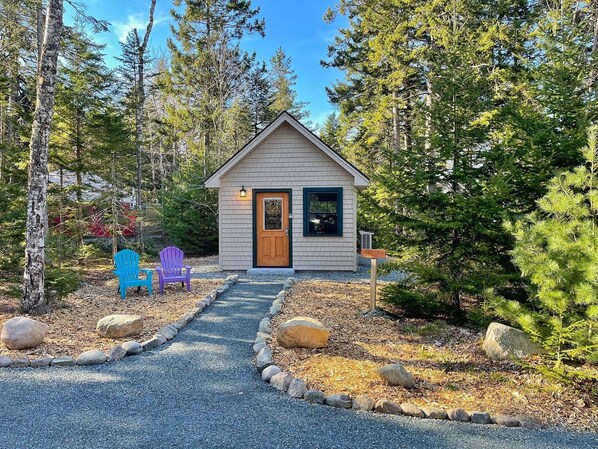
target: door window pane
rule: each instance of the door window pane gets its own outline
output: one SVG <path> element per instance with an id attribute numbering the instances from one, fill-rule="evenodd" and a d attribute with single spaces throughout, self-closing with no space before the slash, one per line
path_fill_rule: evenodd
<path id="1" fill-rule="evenodd" d="M 264 198 L 264 230 L 282 230 L 282 224 L 283 202 L 281 198 Z"/>

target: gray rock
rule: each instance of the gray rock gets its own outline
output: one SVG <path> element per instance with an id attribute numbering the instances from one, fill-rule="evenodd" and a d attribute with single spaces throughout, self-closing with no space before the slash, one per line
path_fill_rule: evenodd
<path id="1" fill-rule="evenodd" d="M 370 411 L 374 409 L 375 404 L 375 400 L 372 396 L 368 395 L 359 395 L 352 399 L 352 409 L 360 411 Z"/>
<path id="2" fill-rule="evenodd" d="M 99 320 L 96 327 L 96 330 L 99 335 L 106 338 L 120 338 L 138 334 L 142 332 L 143 328 L 144 318 L 139 315 L 115 314 L 104 317 Z"/>
<path id="3" fill-rule="evenodd" d="M 523 331 L 497 322 L 493 322 L 488 327 L 482 347 L 487 356 L 493 360 L 500 360 L 512 358 L 525 358 L 536 354 L 540 354 L 544 352 L 542 348 L 531 340 Z"/>
<path id="4" fill-rule="evenodd" d="M 543 427 L 540 423 L 531 418 L 521 415 L 515 415 L 514 418 L 519 421 L 519 425 L 522 427 L 532 429 L 539 429 Z"/>
<path id="5" fill-rule="evenodd" d="M 174 338 L 178 333 L 178 331 L 175 327 L 170 325 L 166 325 L 157 331 L 156 336 L 163 336 L 166 340 L 170 340 Z"/>
<path id="6" fill-rule="evenodd" d="M 296 378 L 293 379 L 288 388 L 287 392 L 289 396 L 299 399 L 302 398 L 307 390 L 305 382 L 300 379 Z"/>
<path id="7" fill-rule="evenodd" d="M 425 416 L 424 412 L 418 407 L 415 405 L 411 403 L 402 403 L 401 406 L 402 413 L 405 415 L 415 417 L 424 418 Z"/>
<path id="8" fill-rule="evenodd" d="M 9 367 L 12 361 L 12 360 L 10 357 L 2 355 L 0 355 L 0 368 L 2 368 Z"/>
<path id="9" fill-rule="evenodd" d="M 258 332 L 269 333 L 270 333 L 271 329 L 271 323 L 269 319 L 265 318 L 260 321 L 258 330 L 260 331 Z"/>
<path id="10" fill-rule="evenodd" d="M 235 274 L 231 275 L 229 275 L 225 280 L 233 283 L 237 283 L 239 278 L 239 275 Z"/>
<path id="11" fill-rule="evenodd" d="M 42 358 L 34 359 L 30 361 L 30 366 L 34 368 L 45 367 L 46 367 L 50 366 L 52 361 L 53 361 L 53 357 L 45 357 L 47 358 Z"/>
<path id="12" fill-rule="evenodd" d="M 254 344 L 266 344 L 266 340 L 263 336 L 259 335 L 260 336 L 257 336 L 254 342 Z"/>
<path id="13" fill-rule="evenodd" d="M 261 337 L 265 339 L 267 341 L 271 340 L 272 338 L 271 334 L 268 332 L 261 332 L 261 331 L 256 333 L 256 338 Z"/>
<path id="14" fill-rule="evenodd" d="M 272 365 L 273 361 L 272 360 L 272 354 L 270 349 L 265 345 L 258 353 L 256 357 L 256 367 L 260 373 L 268 366 Z"/>
<path id="15" fill-rule="evenodd" d="M 230 287 L 226 285 L 219 287 L 217 290 L 218 295 L 217 296 L 219 297 L 228 291 Z"/>
<path id="16" fill-rule="evenodd" d="M 194 308 L 189 311 L 189 312 L 193 314 L 195 316 L 199 314 L 200 312 L 201 314 L 202 309 L 200 308 Z"/>
<path id="17" fill-rule="evenodd" d="M 255 353 L 259 353 L 262 348 L 266 347 L 266 342 L 264 341 L 260 341 L 259 343 L 255 343 L 253 346 L 253 350 Z"/>
<path id="18" fill-rule="evenodd" d="M 449 419 L 453 421 L 468 422 L 470 418 L 469 414 L 462 408 L 454 408 L 447 410 L 447 414 L 448 418 Z"/>
<path id="19" fill-rule="evenodd" d="M 51 363 L 51 366 L 58 366 L 62 367 L 75 366 L 76 364 L 75 360 L 70 356 L 61 356 L 53 359 Z"/>
<path id="20" fill-rule="evenodd" d="M 426 418 L 435 419 L 447 419 L 448 417 L 446 411 L 443 409 L 436 407 L 423 406 L 421 409 L 423 411 L 424 415 Z"/>
<path id="21" fill-rule="evenodd" d="M 379 399 L 376 403 L 374 409 L 376 412 L 388 414 L 401 414 L 402 410 L 399 405 L 389 400 L 385 399 Z"/>
<path id="22" fill-rule="evenodd" d="M 98 365 L 104 363 L 106 360 L 106 355 L 102 351 L 98 350 L 92 350 L 81 353 L 77 358 L 75 362 L 79 365 Z"/>
<path id="23" fill-rule="evenodd" d="M 106 358 L 106 361 L 110 362 L 112 361 L 119 360 L 123 358 L 127 355 L 127 350 L 125 350 L 122 346 L 118 345 L 118 346 L 113 347 L 108 354 Z"/>
<path id="24" fill-rule="evenodd" d="M 126 351 L 126 355 L 135 355 L 140 353 L 144 351 L 142 344 L 136 341 L 127 341 L 120 346 Z"/>
<path id="25" fill-rule="evenodd" d="M 266 318 L 270 320 L 275 316 L 273 315 L 269 312 L 267 314 L 266 312 L 265 318 Z"/>
<path id="26" fill-rule="evenodd" d="M 194 320 L 195 315 L 194 314 L 190 312 L 187 312 L 182 315 L 181 314 L 181 319 L 186 321 L 187 324 Z"/>
<path id="27" fill-rule="evenodd" d="M 294 378 L 290 373 L 285 372 L 281 372 L 271 377 L 270 383 L 273 387 L 281 391 L 286 392 Z"/>
<path id="28" fill-rule="evenodd" d="M 281 370 L 278 366 L 274 365 L 270 365 L 263 369 L 262 373 L 261 374 L 262 379 L 266 382 L 270 382 L 273 376 L 281 372 Z"/>
<path id="29" fill-rule="evenodd" d="M 280 311 L 282 306 L 278 304 L 276 305 L 272 305 L 270 308 L 270 314 L 274 315 L 273 316 L 277 315 Z"/>
<path id="30" fill-rule="evenodd" d="M 493 424 L 495 424 L 500 425 L 508 427 L 518 427 L 521 425 L 520 424 L 519 420 L 512 416 L 504 415 L 496 415 L 491 418 Z"/>
<path id="31" fill-rule="evenodd" d="M 348 395 L 342 394 L 333 394 L 325 397 L 325 403 L 326 405 L 338 408 L 350 409 L 352 406 L 352 399 Z"/>
<path id="32" fill-rule="evenodd" d="M 48 325 L 27 317 L 13 317 L 5 322 L 0 333 L 0 339 L 8 349 L 19 350 L 37 347 L 42 343 L 46 335 L 48 329 Z"/>
<path id="33" fill-rule="evenodd" d="M 470 412 L 470 420 L 472 423 L 481 424 L 490 424 L 491 422 L 491 418 L 489 414 L 484 412 Z"/>
<path id="34" fill-rule="evenodd" d="M 157 340 L 159 345 L 165 344 L 168 341 L 165 336 L 161 335 L 155 335 L 155 337 Z"/>
<path id="35" fill-rule="evenodd" d="M 11 368 L 25 368 L 30 366 L 30 362 L 28 358 L 26 357 L 21 357 L 13 359 L 10 365 Z"/>
<path id="36" fill-rule="evenodd" d="M 187 324 L 186 320 L 181 319 L 171 323 L 171 327 L 172 326 L 178 330 L 176 331 L 181 331 Z"/>
<path id="37" fill-rule="evenodd" d="M 142 343 L 141 344 L 143 351 L 147 351 L 153 349 L 157 347 L 161 344 L 157 337 L 154 337 Z"/>
<path id="38" fill-rule="evenodd" d="M 325 397 L 324 393 L 318 390 L 312 389 L 305 392 L 303 397 L 305 401 L 314 404 L 318 404 L 323 405 L 325 402 Z"/>
<path id="39" fill-rule="evenodd" d="M 390 385 L 395 386 L 399 385 L 405 388 L 415 388 L 416 385 L 413 377 L 402 365 L 398 364 L 391 364 L 380 367 L 376 370 L 381 377 Z"/>

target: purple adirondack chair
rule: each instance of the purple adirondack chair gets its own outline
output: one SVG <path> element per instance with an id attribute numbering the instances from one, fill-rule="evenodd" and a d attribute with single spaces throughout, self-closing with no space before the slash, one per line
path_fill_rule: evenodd
<path id="1" fill-rule="evenodd" d="M 190 284 L 191 266 L 185 265 L 183 264 L 184 252 L 178 248 L 173 246 L 171 246 L 164 249 L 160 252 L 160 257 L 161 265 L 155 268 L 158 273 L 160 293 L 163 294 L 164 290 L 164 284 L 181 282 L 182 286 L 187 285 L 187 290 L 191 292 Z M 187 273 L 182 273 L 184 268 Z"/>

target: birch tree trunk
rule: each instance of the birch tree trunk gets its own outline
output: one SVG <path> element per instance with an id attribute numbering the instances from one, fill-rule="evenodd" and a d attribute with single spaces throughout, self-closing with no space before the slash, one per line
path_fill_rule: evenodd
<path id="1" fill-rule="evenodd" d="M 47 222 L 48 145 L 50 126 L 53 113 L 59 46 L 63 23 L 63 0 L 48 0 L 44 36 L 37 78 L 36 107 L 35 108 L 30 146 L 26 239 L 23 293 L 21 307 L 24 312 L 31 314 L 39 314 L 46 313 L 48 308 L 44 291 L 45 269 L 45 241 Z"/>

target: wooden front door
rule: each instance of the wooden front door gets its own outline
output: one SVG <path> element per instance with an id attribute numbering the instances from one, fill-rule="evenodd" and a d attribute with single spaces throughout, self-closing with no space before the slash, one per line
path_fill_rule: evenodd
<path id="1" fill-rule="evenodd" d="M 289 267 L 290 258 L 289 243 L 289 194 L 285 192 L 261 192 L 256 194 L 255 200 L 256 226 L 256 259 L 257 267 Z"/>

